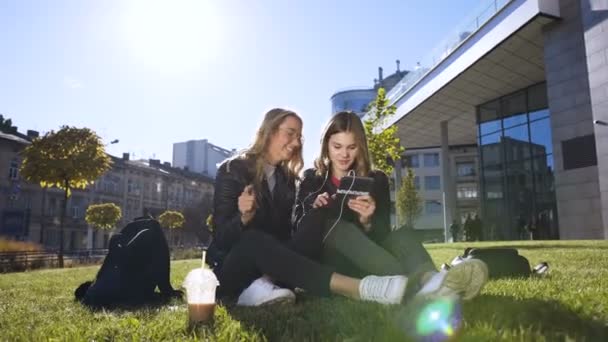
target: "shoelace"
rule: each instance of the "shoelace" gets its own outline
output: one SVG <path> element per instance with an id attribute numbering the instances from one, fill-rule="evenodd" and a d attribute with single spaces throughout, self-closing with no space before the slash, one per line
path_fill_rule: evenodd
<path id="1" fill-rule="evenodd" d="M 374 300 L 385 299 L 386 295 L 386 291 L 388 290 L 389 284 L 391 282 L 390 278 L 383 279 L 378 277 L 370 278 L 364 280 L 367 280 L 363 282 L 362 290 L 360 295 L 365 299 Z"/>

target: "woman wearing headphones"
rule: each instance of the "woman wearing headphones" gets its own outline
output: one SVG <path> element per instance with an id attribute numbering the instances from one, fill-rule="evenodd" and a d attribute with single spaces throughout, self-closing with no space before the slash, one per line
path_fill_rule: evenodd
<path id="1" fill-rule="evenodd" d="M 408 229 L 390 230 L 390 194 L 388 178 L 382 171 L 372 170 L 364 127 L 359 117 L 354 112 L 340 112 L 331 118 L 322 135 L 320 156 L 315 160 L 315 168 L 306 170 L 298 191 L 294 216 L 298 234 L 317 229 L 318 225 L 324 225 L 323 239 L 318 240 L 320 253 L 310 257 L 320 257 L 324 263 L 335 267 L 337 272 L 356 277 L 366 274 L 388 275 L 401 274 L 408 277 L 406 295 L 416 293 L 432 296 L 459 294 L 464 299 L 470 299 L 477 295 L 487 281 L 488 273 L 486 265 L 479 260 L 472 260 L 446 271 L 437 272 L 433 262 L 427 251 Z M 342 200 L 335 200 L 341 178 L 348 175 L 373 178 L 373 188 L 369 195 Z"/>

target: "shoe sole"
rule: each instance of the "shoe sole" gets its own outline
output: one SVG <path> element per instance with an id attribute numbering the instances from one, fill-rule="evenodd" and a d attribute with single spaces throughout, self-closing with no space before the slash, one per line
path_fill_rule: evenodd
<path id="1" fill-rule="evenodd" d="M 448 289 L 453 292 L 461 294 L 463 300 L 470 300 L 479 294 L 486 283 L 488 279 L 488 270 L 487 266 L 482 260 L 471 259 L 458 264 L 452 267 L 448 270 L 443 282 L 439 288 L 438 292 L 441 292 L 441 289 Z"/>

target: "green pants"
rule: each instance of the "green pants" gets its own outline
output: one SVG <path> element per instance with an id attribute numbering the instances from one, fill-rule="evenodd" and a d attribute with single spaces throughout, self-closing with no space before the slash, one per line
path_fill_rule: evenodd
<path id="1" fill-rule="evenodd" d="M 422 244 L 414 235 L 412 231 L 404 229 L 393 231 L 382 241 L 378 243 L 369 238 L 357 225 L 341 220 L 328 235 L 323 247 L 322 256 L 323 263 L 333 266 L 337 272 L 354 277 L 362 277 L 368 275 L 403 275 L 411 277 L 416 276 L 428 271 L 435 271 L 436 269 L 430 256 Z M 326 222 L 330 228 L 334 221 L 330 220 Z"/>

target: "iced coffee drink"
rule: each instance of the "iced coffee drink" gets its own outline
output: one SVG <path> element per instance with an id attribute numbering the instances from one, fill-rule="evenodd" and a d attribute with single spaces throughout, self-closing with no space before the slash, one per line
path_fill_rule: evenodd
<path id="1" fill-rule="evenodd" d="M 186 290 L 189 318 L 190 325 L 209 322 L 213 317 L 215 306 L 215 299 L 216 289 L 219 283 L 214 273 L 208 268 L 199 268 L 191 271 L 187 276 L 183 285 Z"/>

